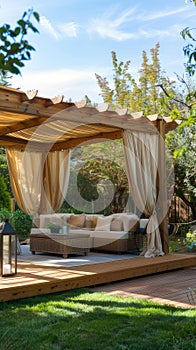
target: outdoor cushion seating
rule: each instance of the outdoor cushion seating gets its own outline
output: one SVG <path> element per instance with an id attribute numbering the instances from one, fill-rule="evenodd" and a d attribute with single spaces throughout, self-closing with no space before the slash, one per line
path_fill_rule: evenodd
<path id="1" fill-rule="evenodd" d="M 139 218 L 136 214 L 119 213 L 106 216 L 95 214 L 80 214 L 56 213 L 54 214 L 50 214 L 40 215 L 40 223 L 39 234 L 43 230 L 44 233 L 49 223 L 54 222 L 60 225 L 62 228 L 60 232 L 63 236 L 63 229 L 68 226 L 68 235 L 78 235 L 78 237 L 85 234 L 89 236 L 88 244 L 91 250 L 113 252 L 121 253 L 136 250 L 138 250 L 136 239 L 136 236 L 139 235 Z M 30 242 L 36 239 L 35 234 L 35 229 L 31 229 Z M 51 234 L 48 228 L 47 236 Z"/>

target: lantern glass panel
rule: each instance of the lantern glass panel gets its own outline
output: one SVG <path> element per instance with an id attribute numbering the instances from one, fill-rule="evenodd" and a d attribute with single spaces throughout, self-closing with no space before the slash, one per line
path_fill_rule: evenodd
<path id="1" fill-rule="evenodd" d="M 14 274 L 16 269 L 16 261 L 15 257 L 16 247 L 16 239 L 15 235 L 3 235 L 3 267 L 2 265 L 3 271 L 3 275 L 7 275 Z"/>

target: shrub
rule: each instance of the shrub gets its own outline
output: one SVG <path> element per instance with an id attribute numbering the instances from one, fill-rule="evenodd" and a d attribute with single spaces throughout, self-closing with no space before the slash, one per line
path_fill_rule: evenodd
<path id="1" fill-rule="evenodd" d="M 195 231 L 191 231 L 191 229 L 186 235 L 186 236 L 183 241 L 183 242 L 188 249 L 192 251 L 196 251 L 196 229 Z"/>
<path id="2" fill-rule="evenodd" d="M 11 218 L 12 214 L 9 210 L 5 209 L 1 209 L 0 212 L 0 222 L 3 222 L 8 219 L 9 221 Z"/>
<path id="3" fill-rule="evenodd" d="M 7 190 L 7 186 L 5 180 L 3 176 L 0 176 L 0 206 L 1 210 L 3 208 L 7 208 L 5 209 L 10 210 L 11 208 L 11 196 L 9 192 Z"/>
<path id="4" fill-rule="evenodd" d="M 31 229 L 33 224 L 33 220 L 32 217 L 26 214 L 22 211 L 19 209 L 17 209 L 17 210 L 13 212 L 11 219 L 11 223 L 18 235 L 19 239 L 19 240 L 23 240 L 27 238 L 28 238 Z"/>

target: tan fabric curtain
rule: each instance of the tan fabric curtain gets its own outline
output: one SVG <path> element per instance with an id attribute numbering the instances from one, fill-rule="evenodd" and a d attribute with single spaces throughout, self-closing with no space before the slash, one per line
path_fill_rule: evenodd
<path id="1" fill-rule="evenodd" d="M 19 206 L 25 213 L 35 215 L 39 210 L 41 194 L 41 179 L 42 177 L 40 169 L 42 168 L 42 154 L 39 152 L 23 152 L 19 150 L 13 149 L 6 149 L 8 165 L 10 175 L 10 179 L 14 196 Z"/>
<path id="2" fill-rule="evenodd" d="M 64 200 L 67 188 L 69 175 L 69 151 L 67 150 L 56 152 L 49 152 L 46 156 L 43 152 L 22 151 L 10 148 L 6 150 L 11 183 L 14 196 L 20 208 L 26 213 L 32 215 L 48 213 L 48 214 L 58 210 Z"/>
<path id="3" fill-rule="evenodd" d="M 56 212 L 61 206 L 65 198 L 67 190 L 69 178 L 70 164 L 70 153 L 66 150 L 56 152 L 49 152 L 47 155 L 43 172 L 43 184 L 41 200 L 40 212 L 44 214 L 49 213 Z"/>
<path id="4" fill-rule="evenodd" d="M 162 247 L 156 212 L 156 203 L 157 195 L 156 187 L 157 175 L 158 159 L 159 139 L 159 135 L 155 134 L 150 134 L 139 132 L 133 132 L 129 130 L 124 130 L 123 135 L 124 149 L 127 169 L 127 173 L 130 191 L 132 195 L 136 205 L 140 210 L 142 212 L 150 218 L 147 230 L 147 250 L 143 253 L 145 257 L 153 257 L 157 255 L 164 255 Z"/>

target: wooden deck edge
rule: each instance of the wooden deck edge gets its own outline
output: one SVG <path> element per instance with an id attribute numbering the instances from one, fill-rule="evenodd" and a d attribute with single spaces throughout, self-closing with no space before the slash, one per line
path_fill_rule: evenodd
<path id="1" fill-rule="evenodd" d="M 174 260 L 168 259 L 160 259 L 153 263 L 152 259 L 146 260 L 145 258 L 145 264 L 139 264 L 136 266 L 126 265 L 119 268 L 114 268 L 112 263 L 105 263 L 104 268 L 102 263 L 102 268 L 96 272 L 94 272 L 96 264 L 92 265 L 86 265 L 81 267 L 70 268 L 70 271 L 75 270 L 79 272 L 78 276 L 73 276 L 70 272 L 70 278 L 67 274 L 65 278 L 57 279 L 51 278 L 51 281 L 40 282 L 40 281 L 24 285 L 14 285 L 0 290 L 0 302 L 21 299 L 34 296 L 54 293 L 81 288 L 93 286 L 138 277 L 155 274 L 156 273 L 165 272 L 178 269 L 192 267 L 196 267 L 196 256 L 188 257 L 184 256 L 178 257 Z M 82 271 L 87 272 L 89 273 L 82 273 Z"/>

